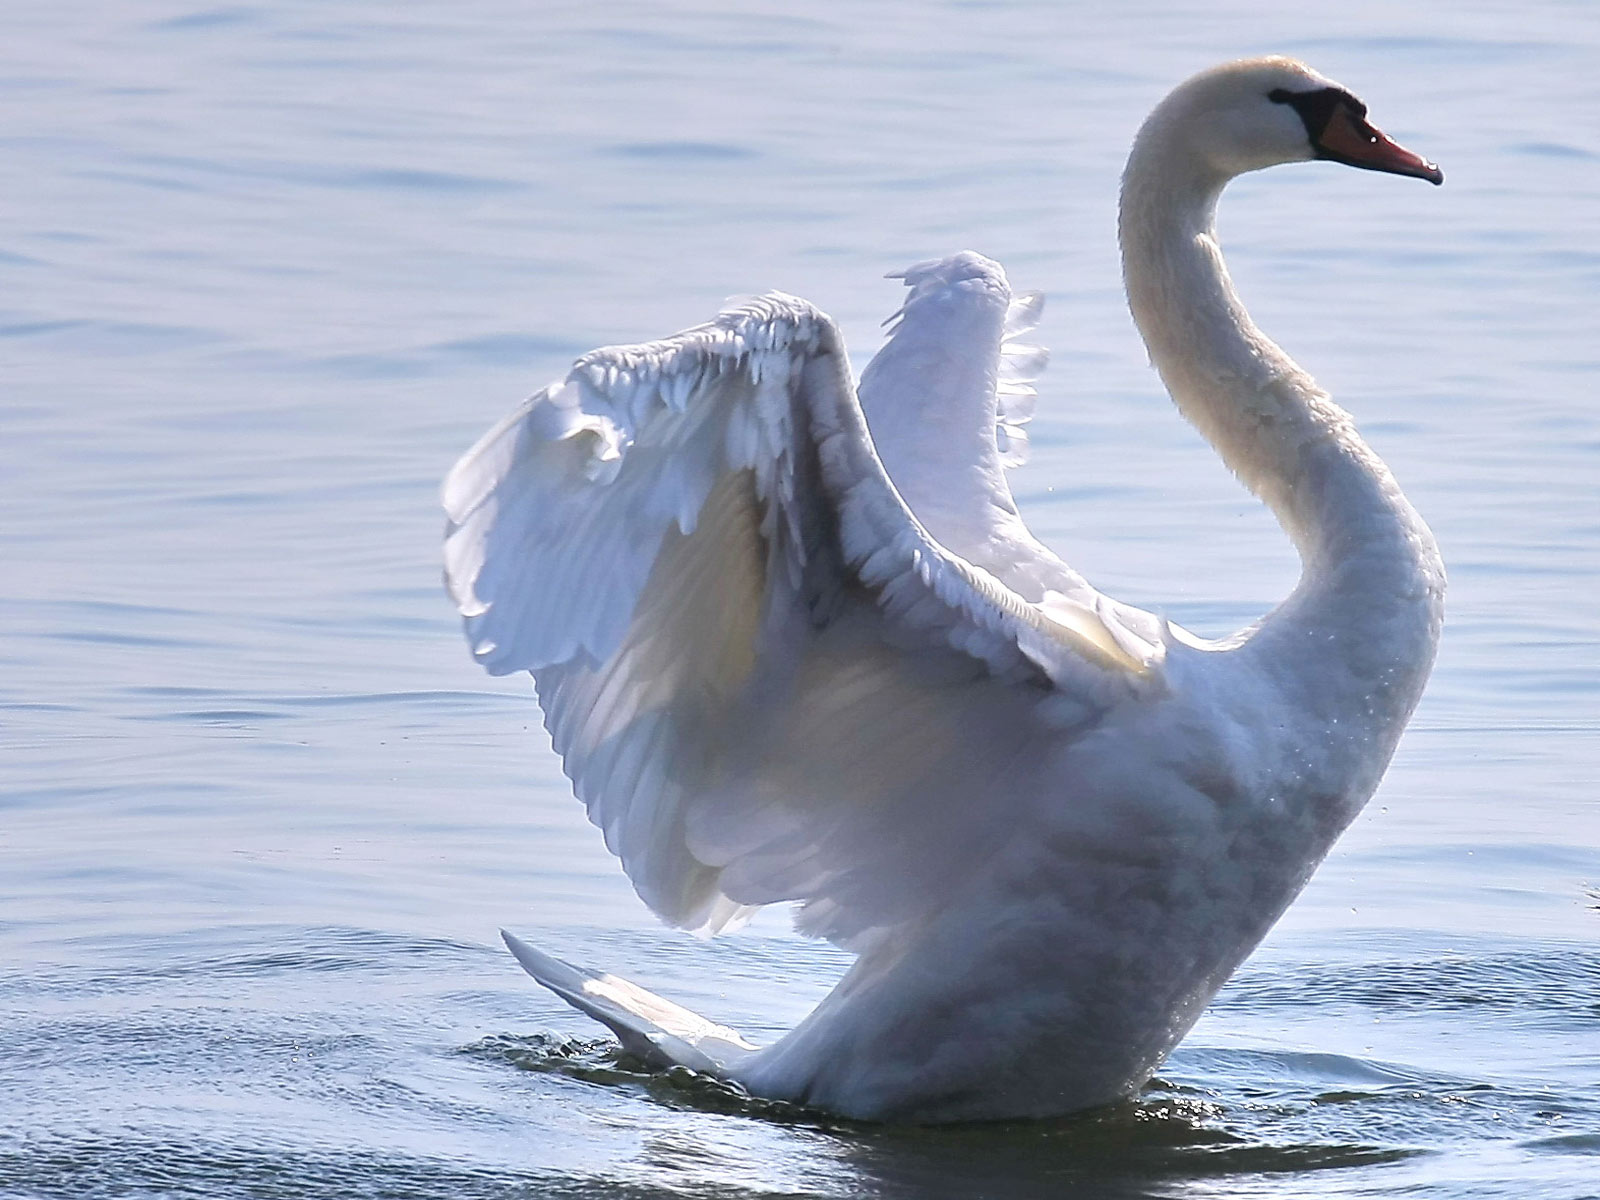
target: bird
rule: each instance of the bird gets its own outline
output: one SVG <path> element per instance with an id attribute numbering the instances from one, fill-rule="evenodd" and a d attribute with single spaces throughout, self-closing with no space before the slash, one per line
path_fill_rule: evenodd
<path id="1" fill-rule="evenodd" d="M 1159 103 L 1138 132 L 1122 179 L 1118 228 L 1128 302 L 1153 364 L 1179 411 L 1276 517 L 1301 559 L 1298 585 L 1262 620 L 1215 641 L 1101 593 L 1029 532 L 1006 480 L 1021 455 L 1044 352 L 1025 343 L 1042 300 L 1013 292 L 1001 266 L 971 251 L 909 267 L 889 337 L 855 383 L 837 325 L 809 302 L 777 291 L 732 302 L 711 321 L 660 340 L 594 350 L 491 430 L 456 463 L 444 482 L 446 580 L 475 660 L 494 675 L 530 671 L 546 728 L 574 791 L 644 903 L 669 925 L 707 935 L 737 927 L 762 905 L 791 903 L 797 928 L 855 954 L 839 982 L 794 1029 L 764 1046 L 605 970 L 568 963 L 508 933 L 507 946 L 537 982 L 605 1025 L 650 1067 L 682 1066 L 719 1077 L 755 1096 L 865 1121 L 925 1124 L 1053 1117 L 1136 1095 L 1282 913 L 1377 787 L 1429 676 L 1443 620 L 1444 569 L 1433 534 L 1343 409 L 1249 318 L 1223 262 L 1213 220 L 1223 186 L 1246 171 L 1317 160 L 1442 183 L 1439 168 L 1377 131 L 1353 93 L 1297 60 L 1277 56 L 1226 62 L 1185 80 Z"/>

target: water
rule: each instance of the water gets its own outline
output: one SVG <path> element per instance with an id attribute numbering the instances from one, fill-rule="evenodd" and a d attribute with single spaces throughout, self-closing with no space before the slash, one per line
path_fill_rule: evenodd
<path id="1" fill-rule="evenodd" d="M 82 7 L 23 2 L 0 17 L 0 631 L 0 1193 L 19 1196 L 1539 1196 L 1600 1195 L 1600 624 L 1600 415 L 1593 299 L 1600 284 L 1600 160 L 1587 119 L 1600 108 L 1600 23 L 1588 5 L 1545 0 L 1517 14 L 1455 4 L 1150 8 L 1033 4 L 392 6 L 366 0 L 208 8 L 146 0 Z M 637 902 L 565 789 L 523 684 L 479 675 L 437 586 L 437 478 L 480 431 L 584 348 L 666 332 L 705 317 L 725 295 L 781 285 L 830 309 L 863 359 L 898 298 L 884 271 L 970 245 L 1052 296 L 1041 337 L 1056 350 L 1020 492 L 1036 529 L 1106 590 L 1215 634 L 1254 618 L 1291 585 L 1294 562 L 1281 536 L 1171 411 L 1143 359 L 1120 298 L 1112 233 L 1116 175 L 1136 123 L 1170 83 L 1215 59 L 1270 50 L 1295 52 L 1363 93 L 1388 132 L 1442 162 L 1446 188 L 1313 166 L 1241 181 L 1222 214 L 1231 264 L 1257 318 L 1351 408 L 1439 534 L 1452 571 L 1449 622 L 1436 680 L 1381 792 L 1300 900 L 1138 1102 L 1066 1122 L 939 1131 L 875 1129 L 748 1103 L 702 1081 L 645 1076 L 522 976 L 494 938 L 503 923 L 767 1038 L 799 1018 L 845 963 L 770 913 L 743 935 L 708 945 L 660 929 Z"/>

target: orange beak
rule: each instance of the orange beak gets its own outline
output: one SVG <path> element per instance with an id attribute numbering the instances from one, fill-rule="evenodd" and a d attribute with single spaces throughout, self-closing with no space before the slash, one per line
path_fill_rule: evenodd
<path id="1" fill-rule="evenodd" d="M 1444 176 L 1436 165 L 1393 141 L 1345 106 L 1339 105 L 1332 113 L 1317 142 L 1317 148 L 1326 158 L 1360 168 L 1425 179 L 1436 185 L 1442 184 Z"/>

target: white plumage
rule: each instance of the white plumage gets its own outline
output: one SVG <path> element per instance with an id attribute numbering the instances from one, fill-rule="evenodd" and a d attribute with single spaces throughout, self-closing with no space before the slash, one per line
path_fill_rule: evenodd
<path id="1" fill-rule="evenodd" d="M 1361 116 L 1334 95 L 1324 129 L 1309 98 L 1337 88 L 1290 59 L 1218 67 L 1177 89 L 1141 132 L 1125 182 L 1122 228 L 1131 304 L 1175 401 L 1284 521 L 1306 563 L 1297 592 L 1258 626 L 1213 644 L 1100 594 L 1028 533 L 1003 470 L 1021 457 L 1042 352 L 1019 341 L 1038 318 L 1038 297 L 1014 297 L 999 266 L 970 252 L 912 267 L 891 338 L 854 387 L 834 323 L 802 299 L 771 292 L 664 341 L 594 351 L 477 443 L 445 482 L 447 577 L 475 655 L 491 673 L 532 671 L 551 737 L 578 794 L 644 900 L 669 923 L 715 933 L 763 904 L 798 901 L 800 928 L 856 950 L 857 964 L 799 1028 L 765 1050 L 616 978 L 570 967 L 508 938 L 534 977 L 612 1027 L 637 1052 L 730 1075 L 755 1092 L 863 1117 L 930 1121 L 1042 1115 L 1109 1100 L 1143 1082 L 1280 913 L 1376 785 L 1431 665 L 1444 579 L 1430 535 L 1342 412 L 1250 322 L 1228 282 L 1210 227 L 1217 192 L 1237 171 L 1336 151 L 1354 164 L 1421 175 L 1387 140 L 1365 160 L 1340 139 Z"/>

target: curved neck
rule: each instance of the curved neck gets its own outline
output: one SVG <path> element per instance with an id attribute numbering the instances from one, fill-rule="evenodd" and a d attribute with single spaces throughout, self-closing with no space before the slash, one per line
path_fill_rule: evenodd
<path id="1" fill-rule="evenodd" d="M 1358 435 L 1350 418 L 1250 319 L 1232 286 L 1214 232 L 1215 205 L 1227 180 L 1187 151 L 1182 128 L 1153 119 L 1137 138 L 1123 181 L 1120 234 L 1129 304 L 1153 361 L 1181 412 L 1211 442 L 1225 462 L 1272 510 L 1299 550 L 1304 570 L 1295 595 L 1266 620 L 1250 641 L 1320 688 L 1330 684 L 1330 656 L 1342 665 L 1331 675 L 1359 680 L 1390 671 L 1396 713 L 1408 713 L 1425 679 L 1442 615 L 1443 571 L 1432 536 L 1383 464 Z"/>
<path id="2" fill-rule="evenodd" d="M 1297 547 L 1307 570 L 1328 570 L 1353 554 L 1373 552 L 1375 539 L 1408 542 L 1417 529 L 1426 530 L 1399 491 L 1387 469 L 1358 435 L 1351 420 L 1281 348 L 1255 326 L 1233 288 L 1214 231 L 1215 206 L 1227 179 L 1186 153 L 1171 127 L 1146 127 L 1137 140 L 1124 177 L 1119 228 L 1126 284 L 1131 309 L 1154 363 L 1179 410 L 1211 443 L 1248 488 L 1266 502 Z"/>

